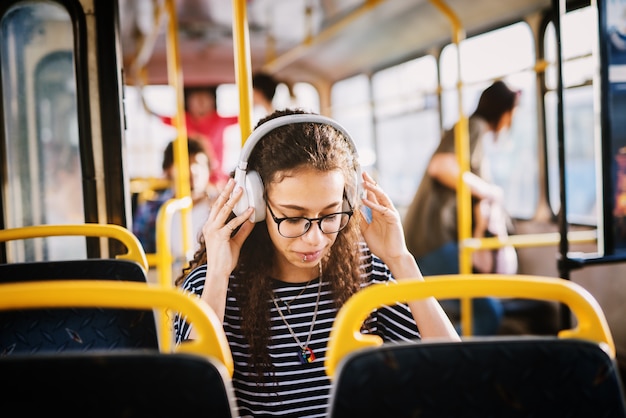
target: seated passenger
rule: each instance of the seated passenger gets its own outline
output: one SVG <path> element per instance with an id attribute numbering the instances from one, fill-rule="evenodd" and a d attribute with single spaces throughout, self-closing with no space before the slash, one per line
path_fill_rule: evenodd
<path id="1" fill-rule="evenodd" d="M 189 137 L 188 141 L 189 165 L 189 174 L 191 194 L 193 205 L 191 216 L 192 237 L 197 237 L 201 230 L 202 226 L 207 219 L 210 207 L 216 194 L 215 187 L 209 182 L 210 172 L 210 165 L 208 156 L 202 143 Z M 158 211 L 164 203 L 175 197 L 175 187 L 174 183 L 175 173 L 173 145 L 175 141 L 171 141 L 167 146 L 164 152 L 162 165 L 164 177 L 171 181 L 171 187 L 162 191 L 153 199 L 142 202 L 138 205 L 133 218 L 133 232 L 138 238 L 142 244 L 146 253 L 156 253 L 156 222 Z M 186 258 L 182 250 L 182 224 L 179 212 L 172 218 L 171 243 L 172 254 L 178 259 Z"/>
<path id="2" fill-rule="evenodd" d="M 325 416 L 329 400 L 331 384 L 324 368 L 328 338 L 338 310 L 350 296 L 369 285 L 400 280 L 423 280 L 416 261 L 406 248 L 399 214 L 389 198 L 369 175 L 360 171 L 352 140 L 346 132 L 322 121 L 310 121 L 311 115 L 301 111 L 276 111 L 261 121 L 257 127 L 269 122 L 279 123 L 256 142 L 247 160 L 249 172 L 253 170 L 261 177 L 257 192 L 257 207 L 235 208 L 244 190 L 231 178 L 211 209 L 211 215 L 203 228 L 200 248 L 186 273 L 175 282 L 186 291 L 194 293 L 212 307 L 222 321 L 234 359 L 235 369 L 233 379 L 241 416 Z M 437 300 L 429 298 L 378 309 L 365 324 L 366 332 L 379 334 L 385 341 L 408 341 L 419 338 L 460 339 Z M 175 334 L 178 343 L 194 337 L 194 330 L 181 317 L 175 319 Z M 372 210 L 372 222 L 367 224 L 361 211 L 363 205 Z M 361 186 L 367 191 L 367 198 L 356 191 Z M 261 216 L 256 224 L 249 219 L 256 214 Z"/>

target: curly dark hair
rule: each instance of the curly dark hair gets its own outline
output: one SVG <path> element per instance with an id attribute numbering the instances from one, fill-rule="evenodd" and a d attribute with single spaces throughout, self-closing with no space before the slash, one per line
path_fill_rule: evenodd
<path id="1" fill-rule="evenodd" d="M 250 155 L 248 169 L 258 171 L 266 191 L 269 184 L 281 181 L 286 173 L 305 166 L 323 172 L 341 169 L 346 180 L 346 194 L 356 193 L 355 174 L 358 162 L 349 142 L 340 131 L 331 126 L 318 123 L 305 122 L 285 125 L 276 128 L 263 137 L 256 145 Z M 251 369 L 259 379 L 273 371 L 267 349 L 270 339 L 270 318 L 272 291 L 272 282 L 269 274 L 275 259 L 276 250 L 270 239 L 266 223 L 263 221 L 257 224 L 243 245 L 237 265 L 231 276 L 230 287 L 240 308 L 242 331 L 250 346 Z M 360 254 L 358 247 L 361 238 L 357 217 L 352 217 L 346 228 L 340 231 L 324 264 L 324 276 L 329 282 L 338 308 L 360 288 L 361 279 Z M 181 285 L 189 271 L 207 262 L 204 238 L 200 236 L 200 247 L 190 265 L 176 281 L 176 285 Z M 284 115 L 309 113 L 301 109 L 277 111 L 259 122 L 258 126 L 267 121 Z"/>

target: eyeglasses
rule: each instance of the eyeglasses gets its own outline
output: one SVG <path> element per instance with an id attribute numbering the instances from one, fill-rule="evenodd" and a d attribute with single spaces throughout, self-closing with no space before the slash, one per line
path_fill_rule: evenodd
<path id="1" fill-rule="evenodd" d="M 268 201 L 267 206 L 272 217 L 277 226 L 279 234 L 286 238 L 295 238 L 303 235 L 308 232 L 313 222 L 317 222 L 321 231 L 326 234 L 332 234 L 341 231 L 347 224 L 353 214 L 353 210 L 346 211 L 329 214 L 318 218 L 296 217 L 291 217 L 277 218 L 273 212 Z"/>

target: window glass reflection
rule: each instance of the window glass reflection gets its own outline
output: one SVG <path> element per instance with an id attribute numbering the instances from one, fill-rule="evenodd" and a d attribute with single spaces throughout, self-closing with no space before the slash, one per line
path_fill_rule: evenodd
<path id="1" fill-rule="evenodd" d="M 2 77 L 4 118 L 5 164 L 11 177 L 7 179 L 5 191 L 5 226 L 10 227 L 50 224 L 84 223 L 84 216 L 76 99 L 76 82 L 74 66 L 72 21 L 66 10 L 56 4 L 23 2 L 9 10 L 1 19 L 0 54 L 2 58 Z M 9 262 L 79 258 L 86 254 L 84 237 L 52 237 L 50 238 L 10 242 L 7 247 Z"/>

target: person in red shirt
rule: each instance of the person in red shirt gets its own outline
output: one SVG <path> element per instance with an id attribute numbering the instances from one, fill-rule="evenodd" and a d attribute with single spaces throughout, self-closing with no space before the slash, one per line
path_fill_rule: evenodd
<path id="1" fill-rule="evenodd" d="M 188 137 L 194 138 L 204 143 L 211 160 L 211 176 L 210 181 L 214 184 L 220 184 L 228 179 L 228 174 L 223 171 L 224 137 L 224 131 L 227 127 L 238 123 L 238 116 L 225 117 L 220 115 L 216 109 L 216 91 L 215 87 L 191 87 L 185 89 L 185 114 L 187 133 Z M 173 117 L 161 117 L 161 121 L 170 125 L 173 125 Z"/>

